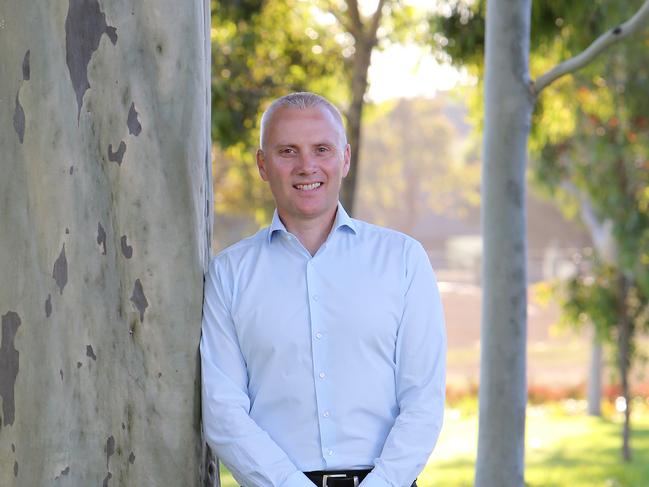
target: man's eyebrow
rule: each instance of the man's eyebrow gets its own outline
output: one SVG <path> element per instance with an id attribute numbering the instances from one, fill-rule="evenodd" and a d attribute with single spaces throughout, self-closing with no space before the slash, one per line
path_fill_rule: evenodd
<path id="1" fill-rule="evenodd" d="M 292 143 L 284 143 L 280 142 L 273 145 L 272 148 L 277 149 L 275 148 L 288 147 L 294 148 L 298 146 L 297 145 Z"/>

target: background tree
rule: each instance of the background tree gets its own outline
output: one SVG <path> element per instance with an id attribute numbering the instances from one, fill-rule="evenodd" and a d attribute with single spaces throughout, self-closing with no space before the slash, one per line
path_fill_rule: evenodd
<path id="1" fill-rule="evenodd" d="M 372 54 L 375 48 L 382 48 L 394 41 L 410 41 L 423 42 L 420 26 L 425 25 L 425 17 L 416 9 L 394 0 L 378 0 L 369 8 L 363 8 L 365 4 L 356 0 L 322 0 L 322 7 L 336 18 L 343 30 L 353 40 L 348 63 L 349 89 L 349 102 L 345 111 L 347 123 L 347 136 L 352 149 L 350 170 L 341 187 L 341 202 L 350 213 L 354 212 L 355 199 L 358 177 L 360 170 L 360 154 L 362 150 L 362 125 L 363 115 L 369 83 L 368 75 Z"/>
<path id="2" fill-rule="evenodd" d="M 361 146 L 361 124 L 368 86 L 368 72 L 374 47 L 383 48 L 392 42 L 423 41 L 422 27 L 426 27 L 425 16 L 416 9 L 391 0 L 380 0 L 368 11 L 354 0 L 320 0 L 314 3 L 296 0 L 273 0 L 268 2 L 218 3 L 213 4 L 213 41 L 224 47 L 215 51 L 213 72 L 218 74 L 213 83 L 213 133 L 217 146 L 215 174 L 220 188 L 216 199 L 217 212 L 253 216 L 259 225 L 267 223 L 274 207 L 270 193 L 258 178 L 253 151 L 257 148 L 259 117 L 270 101 L 291 91 L 315 91 L 327 97 L 341 108 L 346 119 L 348 139 L 352 147 L 352 168 L 343 183 L 341 199 L 347 210 L 352 214 L 359 165 L 358 156 Z"/>
<path id="3" fill-rule="evenodd" d="M 2 150 L 0 188 L 0 305 L 1 327 L 0 362 L 0 486 L 71 485 L 200 485 L 203 480 L 197 347 L 200 334 L 203 278 L 209 255 L 211 209 L 209 151 L 209 6 L 202 1 L 128 5 L 94 0 L 42 3 L 1 1 L 0 6 L 0 146 Z"/>
<path id="4" fill-rule="evenodd" d="M 600 61 L 579 74 L 580 88 L 558 87 L 557 97 L 571 96 L 580 102 L 574 113 L 574 133 L 556 137 L 544 144 L 538 164 L 537 178 L 559 196 L 560 200 L 577 199 L 583 217 L 594 236 L 596 255 L 566 288 L 568 292 L 565 307 L 572 317 L 576 306 L 583 316 L 592 316 L 600 337 L 607 337 L 615 344 L 619 377 L 626 406 L 622 451 L 625 459 L 630 459 L 630 432 L 631 402 L 629 372 L 633 362 L 634 340 L 636 333 L 647 326 L 647 316 L 643 311 L 649 304 L 649 269 L 646 264 L 649 260 L 649 213 L 647 206 L 649 155 L 649 132 L 646 120 L 648 105 L 646 98 L 647 69 L 642 61 L 647 57 L 644 46 L 632 43 L 616 46 L 606 64 Z M 577 283 L 604 287 L 603 292 L 616 291 L 617 298 L 614 302 L 607 300 L 600 304 L 582 298 L 583 293 L 576 288 Z M 608 303 L 610 310 L 603 315 L 600 309 Z M 583 275 L 589 267 L 595 275 L 590 277 Z M 569 302 L 572 296 L 576 303 Z"/>
<path id="5" fill-rule="evenodd" d="M 483 276 L 484 284 L 480 394 L 480 419 L 476 485 L 520 486 L 524 482 L 524 431 L 526 398 L 525 361 L 526 339 L 526 307 L 525 174 L 527 144 L 534 106 L 540 91 L 562 76 L 585 66 L 607 47 L 638 29 L 649 17 L 649 2 L 645 3 L 633 19 L 604 34 L 580 54 L 550 70 L 533 82 L 529 73 L 529 41 L 532 4 L 528 1 L 514 3 L 506 0 L 490 0 L 486 4 L 485 57 L 485 104 L 483 194 Z M 465 3 L 454 18 L 462 25 L 467 25 L 475 11 L 479 14 L 485 11 L 480 4 L 473 10 Z M 447 43 L 452 50 L 459 44 Z M 481 44 L 478 38 L 472 46 Z"/>
<path id="6" fill-rule="evenodd" d="M 364 167 L 358 197 L 357 207 L 369 220 L 389 225 L 409 234 L 414 234 L 415 226 L 425 212 L 432 212 L 460 217 L 479 203 L 479 165 L 467 136 L 470 129 L 464 122 L 465 110 L 460 103 L 439 94 L 435 99 L 402 99 L 377 106 L 376 113 L 366 117 L 364 143 L 360 160 Z"/>
<path id="7" fill-rule="evenodd" d="M 274 205 L 270 192 L 258 176 L 254 154 L 258 146 L 259 134 L 259 117 L 270 101 L 291 91 L 316 91 L 339 103 L 345 99 L 346 64 L 342 60 L 345 55 L 346 40 L 336 36 L 335 21 L 333 26 L 317 21 L 316 16 L 320 11 L 308 2 L 296 0 L 274 0 L 266 2 L 214 2 L 212 6 L 212 41 L 218 48 L 213 49 L 212 110 L 212 134 L 215 144 L 214 167 L 215 183 L 219 188 L 216 200 L 216 212 L 251 217 L 259 226 L 270 221 Z"/>

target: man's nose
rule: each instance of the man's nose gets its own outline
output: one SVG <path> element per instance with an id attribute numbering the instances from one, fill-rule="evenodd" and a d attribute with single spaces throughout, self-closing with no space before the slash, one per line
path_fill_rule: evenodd
<path id="1" fill-rule="evenodd" d="M 298 165 L 297 169 L 299 173 L 304 174 L 310 174 L 316 171 L 317 168 L 315 155 L 308 153 L 301 153 L 298 159 Z"/>

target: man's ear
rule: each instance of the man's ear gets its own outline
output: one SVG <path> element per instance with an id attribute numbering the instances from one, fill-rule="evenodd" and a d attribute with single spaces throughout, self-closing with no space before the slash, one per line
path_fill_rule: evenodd
<path id="1" fill-rule="evenodd" d="M 266 172 L 265 161 L 265 157 L 264 153 L 262 149 L 258 149 L 256 153 L 256 160 L 259 173 L 263 181 L 268 181 L 268 177 Z"/>
<path id="2" fill-rule="evenodd" d="M 350 168 L 351 152 L 351 148 L 350 144 L 346 144 L 344 152 L 344 159 L 342 171 L 342 177 L 346 177 L 349 172 Z"/>

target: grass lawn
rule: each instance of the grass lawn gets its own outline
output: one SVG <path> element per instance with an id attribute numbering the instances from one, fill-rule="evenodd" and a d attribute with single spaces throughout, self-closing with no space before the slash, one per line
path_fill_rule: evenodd
<path id="1" fill-rule="evenodd" d="M 628 465 L 621 461 L 621 416 L 609 410 L 607 416 L 612 419 L 591 418 L 583 413 L 584 404 L 572 400 L 564 403 L 529 407 L 527 415 L 526 448 L 526 486 L 538 487 L 649 487 L 649 409 L 638 404 L 632 420 L 632 438 L 633 460 Z M 438 486 L 458 487 L 473 486 L 477 432 L 477 419 L 474 410 L 448 409 L 445 424 L 436 449 L 418 482 L 421 487 Z"/>
<path id="2" fill-rule="evenodd" d="M 632 419 L 632 437 L 633 461 L 628 464 L 623 463 L 620 456 L 621 434 L 621 416 L 609 407 L 605 409 L 605 419 L 588 417 L 583 412 L 585 406 L 582 402 L 566 401 L 542 406 L 529 406 L 527 414 L 526 453 L 526 483 L 530 487 L 649 487 L 649 404 L 634 403 L 634 415 Z M 419 487 L 473 487 L 475 456 L 477 441 L 477 417 L 475 413 L 475 400 L 455 408 L 448 408 L 443 429 L 436 449 L 418 480 Z M 222 487 L 235 487 L 237 484 L 226 469 L 222 468 Z"/>

